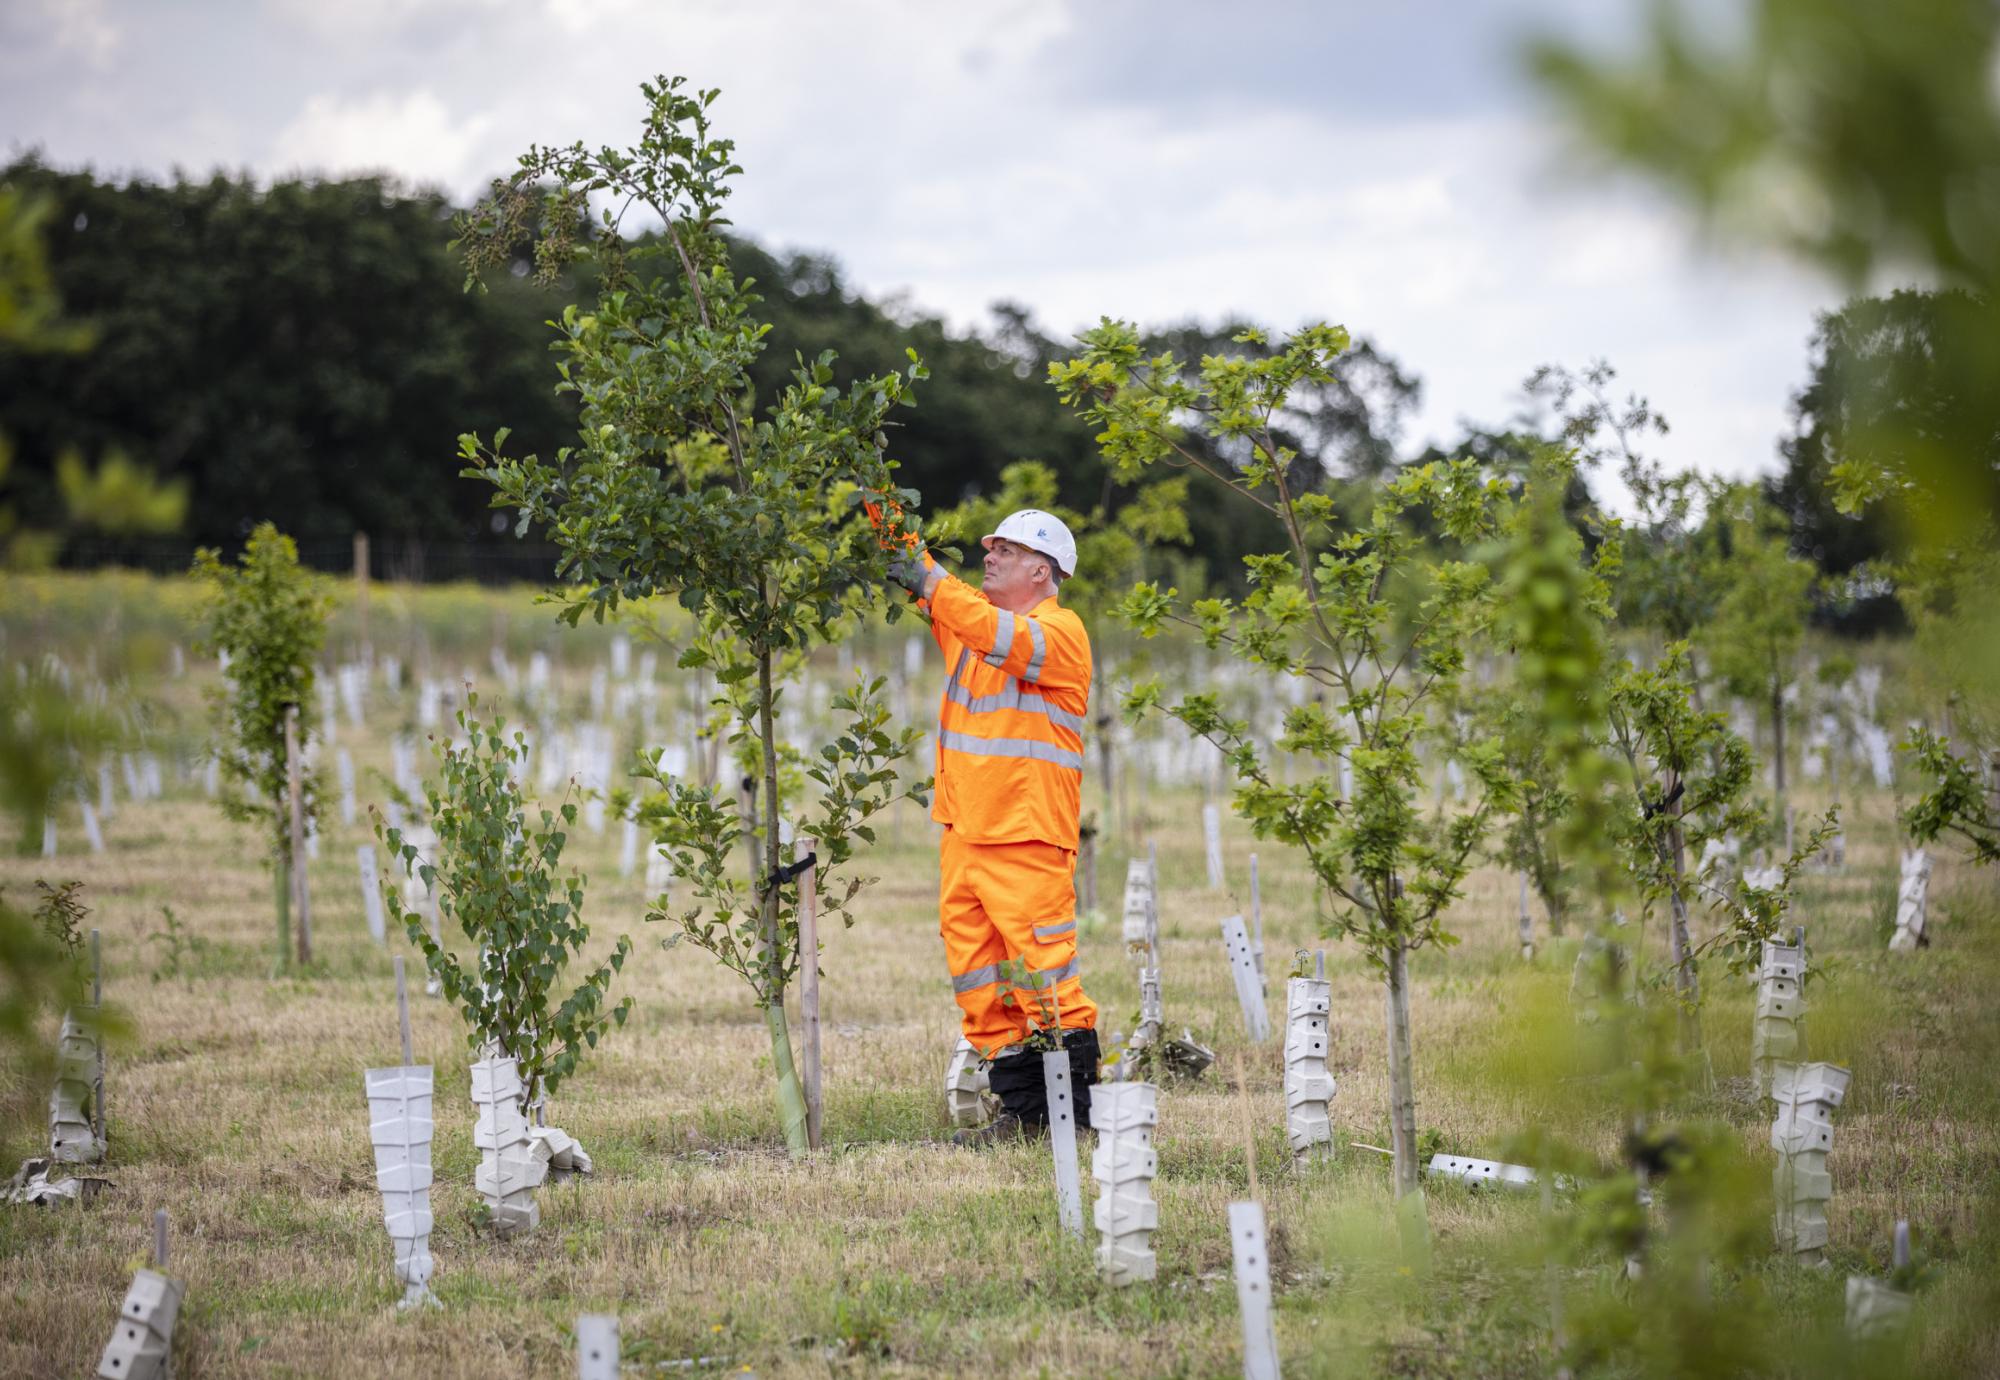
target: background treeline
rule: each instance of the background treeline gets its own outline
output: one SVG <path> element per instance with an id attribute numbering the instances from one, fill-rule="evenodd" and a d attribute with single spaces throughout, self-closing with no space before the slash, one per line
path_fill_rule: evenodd
<path id="1" fill-rule="evenodd" d="M 53 204 L 44 226 L 50 265 L 68 316 L 91 326 L 88 350 L 29 354 L 0 348 L 0 392 L 14 454 L 9 496 L 23 524 L 53 521 L 59 510 L 58 457 L 70 450 L 92 459 L 119 453 L 190 490 L 186 521 L 177 538 L 71 537 L 62 562 L 182 568 L 195 544 L 237 546 L 258 521 L 274 520 L 317 565 L 345 564 L 356 529 L 372 535 L 377 573 L 410 577 L 543 578 L 549 553 L 519 540 L 485 507 L 486 489 L 458 480 L 457 435 L 512 427 L 510 449 L 551 454 L 571 438 L 575 406 L 557 391 L 546 322 L 580 294 L 577 282 L 536 283 L 525 241 L 516 273 L 470 294 L 449 244 L 455 208 L 440 196 L 372 178 L 258 184 L 246 179 L 109 182 L 25 158 L 0 170 L 0 181 Z M 1087 433 L 1043 381 L 1046 363 L 1069 352 L 1017 306 L 998 304 L 983 330 L 960 333 L 897 302 L 874 303 L 849 287 L 833 259 L 811 254 L 775 255 L 746 239 L 735 244 L 737 273 L 757 279 L 773 329 L 755 381 L 766 399 L 785 381 L 797 352 L 839 351 L 843 375 L 894 368 L 914 346 L 934 373 L 893 443 L 909 483 L 940 509 L 999 492 L 1003 467 L 1030 458 L 1053 470 L 1062 504 L 1088 515 L 1113 515 L 1133 496 L 1108 481 Z M 1952 293 L 1906 293 L 1856 301 L 1817 324 L 1811 380 L 1795 399 L 1796 429 L 1776 442 L 1784 465 L 1766 488 L 1789 520 L 1794 549 L 1830 575 L 1820 619 L 1859 629 L 1896 617 L 1880 583 L 1848 578 L 1887 550 L 1880 519 L 1841 517 L 1827 496 L 1827 477 L 1845 433 L 1893 415 L 1995 443 L 2000 391 L 1960 398 L 1930 368 L 1962 305 Z M 1339 382 L 1303 398 L 1284 428 L 1299 453 L 1298 477 L 1341 492 L 1395 467 L 1403 420 L 1419 398 L 1419 379 L 1371 342 L 1359 341 Z M 1239 584 L 1242 553 L 1276 546 L 1256 509 L 1194 506 L 1190 556 L 1217 586 Z M 1520 424 L 1471 430 L 1454 445 L 1510 466 L 1538 439 Z M 1190 357 L 1219 347 L 1245 323 L 1161 328 L 1156 343 Z"/>

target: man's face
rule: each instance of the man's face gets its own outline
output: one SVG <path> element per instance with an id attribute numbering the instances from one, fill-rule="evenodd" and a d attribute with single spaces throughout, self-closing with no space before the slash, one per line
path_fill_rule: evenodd
<path id="1" fill-rule="evenodd" d="M 1049 576 L 1050 558 L 1024 546 L 1001 538 L 993 541 L 985 553 L 983 591 L 995 606 L 1021 611 L 1016 607 L 1034 599 Z"/>

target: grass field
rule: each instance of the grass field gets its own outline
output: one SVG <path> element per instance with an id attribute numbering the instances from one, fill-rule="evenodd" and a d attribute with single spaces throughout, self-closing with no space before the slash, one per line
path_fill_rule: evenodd
<path id="1" fill-rule="evenodd" d="M 361 1070 L 397 1061 L 390 953 L 367 938 L 353 856 L 366 834 L 329 811 L 313 882 L 317 967 L 274 978 L 270 881 L 256 839 L 171 771 L 164 800 L 121 804 L 95 857 L 69 828 L 62 857 L 0 860 L 0 884 L 18 899 L 36 877 L 80 878 L 104 937 L 107 992 L 133 1024 L 108 1069 L 113 1190 L 81 1210 L 0 1209 L 0 1376 L 90 1374 L 157 1205 L 173 1214 L 173 1272 L 190 1287 L 175 1341 L 182 1376 L 570 1375 L 576 1313 L 618 1312 L 627 1360 L 767 1375 L 1236 1375 L 1241 1365 L 1224 1205 L 1246 1192 L 1245 1105 L 1273 1236 L 1280 1341 L 1288 1375 L 1543 1376 L 1553 1372 L 1534 1194 L 1505 1199 L 1431 1187 L 1432 1268 L 1404 1275 L 1382 1249 L 1387 1161 L 1348 1147 L 1332 1166 L 1294 1171 L 1284 1142 L 1279 1044 L 1245 1044 L 1215 925 L 1246 900 L 1207 889 L 1195 792 L 1142 790 L 1143 829 L 1114 841 L 1100 864 L 1109 922 L 1082 937 L 1085 978 L 1112 1028 L 1128 1027 L 1138 999 L 1114 920 L 1126 853 L 1142 838 L 1159 844 L 1166 1015 L 1221 1052 L 1209 1075 L 1161 1094 L 1159 1282 L 1121 1291 L 1097 1283 L 1086 1251 L 1058 1231 L 1046 1149 L 964 1152 L 947 1145 L 940 1081 L 956 1028 L 936 930 L 934 828 L 911 810 L 884 836 L 857 927 L 826 939 L 827 1150 L 795 1165 L 785 1157 L 771 1097 L 766 1029 L 746 993 L 697 950 L 662 951 L 643 925 L 640 876 L 619 877 L 617 831 L 576 835 L 598 947 L 629 931 L 639 948 L 616 986 L 638 1005 L 550 1109 L 595 1157 L 595 1179 L 543 1190 L 539 1230 L 501 1242 L 477 1228 L 465 1036 L 441 1002 L 415 1001 L 416 1059 L 438 1067 L 434 1257 L 442 1311 L 402 1316 L 374 1184 Z M 1886 954 L 1898 845 L 1886 792 L 1850 809 L 1847 871 L 1806 881 L 1800 914 L 1828 971 L 1808 1020 L 1812 1055 L 1852 1067 L 1855 1087 L 1836 1121 L 1830 1270 L 1771 1261 L 1753 1273 L 1804 1358 L 1838 1328 L 1845 1274 L 1882 1268 L 1894 1220 L 1909 1217 L 1935 1264 L 1907 1365 L 1911 1375 L 2000 1374 L 1995 1204 L 2000 1201 L 2000 890 L 1949 855 L 1932 878 L 1932 948 L 1906 959 Z M 1592 1125 L 1522 1072 L 1566 1014 L 1572 946 L 1546 943 L 1532 964 L 1516 954 L 1513 877 L 1485 868 L 1450 915 L 1461 946 L 1414 960 L 1418 1123 L 1448 1150 L 1495 1157 L 1511 1133 L 1554 1115 L 1611 1154 L 1615 1118 Z M 1331 947 L 1337 1137 L 1386 1144 L 1382 995 L 1354 949 Z M 1711 972 L 1705 1022 L 1717 1087 L 1684 1110 L 1727 1121 L 1762 1156 L 1770 1113 L 1747 1095 L 1750 989 Z M 1271 966 L 1317 941 L 1304 873 L 1274 844 L 1259 858 Z M 377 706 L 367 732 L 341 731 L 363 772 L 388 769 L 389 706 Z M 1244 885 L 1249 838 L 1233 818 L 1225 824 L 1230 882 Z M 155 692 L 191 716 L 199 672 Z M 32 1124 L 8 1136 L 9 1164 L 36 1149 Z M 189 938 L 161 937 L 169 905 Z"/>

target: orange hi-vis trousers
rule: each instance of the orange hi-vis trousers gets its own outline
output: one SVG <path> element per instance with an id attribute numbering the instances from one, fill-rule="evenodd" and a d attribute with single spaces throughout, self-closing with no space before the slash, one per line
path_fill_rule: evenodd
<path id="1" fill-rule="evenodd" d="M 940 927 L 966 1040 L 986 1058 L 1023 1042 L 1036 1026 L 1047 1028 L 1057 1014 L 1064 1029 L 1095 1029 L 1098 1009 L 1083 990 L 1077 953 L 1073 870 L 1075 853 L 1045 842 L 982 844 L 965 841 L 948 826 L 941 841 Z M 1037 987 L 1015 991 L 1002 975 L 1001 962 L 1022 959 Z"/>

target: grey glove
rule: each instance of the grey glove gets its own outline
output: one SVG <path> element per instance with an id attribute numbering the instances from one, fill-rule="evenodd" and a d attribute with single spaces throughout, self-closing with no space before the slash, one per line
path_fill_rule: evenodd
<path id="1" fill-rule="evenodd" d="M 914 596 L 922 597 L 928 573 L 926 567 L 920 558 L 912 556 L 895 556 L 889 562 L 887 568 L 888 577 L 891 582 L 904 588 Z"/>

